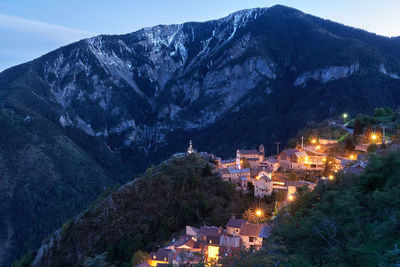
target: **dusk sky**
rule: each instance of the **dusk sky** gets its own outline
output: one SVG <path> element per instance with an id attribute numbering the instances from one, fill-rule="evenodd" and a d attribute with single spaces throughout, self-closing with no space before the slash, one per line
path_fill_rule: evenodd
<path id="1" fill-rule="evenodd" d="M 203 0 L 199 1 L 185 0 L 117 0 L 113 1 L 105 0 L 73 0 L 65 1 L 43 0 L 0 0 L 0 71 L 17 64 L 31 60 L 59 47 L 84 38 L 100 34 L 118 34 L 132 32 L 144 27 L 153 26 L 159 24 L 173 24 L 191 21 L 202 21 L 219 18 L 241 9 L 257 7 L 268 7 L 276 4 L 280 4 L 293 7 L 307 13 L 386 36 L 400 36 L 400 0 L 340 0 L 332 1 L 310 0 L 287 0 L 283 1 L 261 0 Z"/>

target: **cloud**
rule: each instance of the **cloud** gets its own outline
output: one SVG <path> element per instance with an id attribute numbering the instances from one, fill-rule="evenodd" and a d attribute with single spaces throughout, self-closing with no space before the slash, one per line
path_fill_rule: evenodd
<path id="1" fill-rule="evenodd" d="M 42 22 L 3 14 L 0 13 L 0 71 L 17 64 L 31 60 L 59 47 L 81 39 L 96 35 L 96 34 L 86 31 Z"/>

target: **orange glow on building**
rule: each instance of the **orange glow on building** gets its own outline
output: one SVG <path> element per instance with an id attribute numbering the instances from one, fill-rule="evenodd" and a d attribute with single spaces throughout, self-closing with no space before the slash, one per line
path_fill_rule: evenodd
<path id="1" fill-rule="evenodd" d="M 219 251 L 219 247 L 215 246 L 208 246 L 208 261 L 213 260 L 218 260 Z"/>

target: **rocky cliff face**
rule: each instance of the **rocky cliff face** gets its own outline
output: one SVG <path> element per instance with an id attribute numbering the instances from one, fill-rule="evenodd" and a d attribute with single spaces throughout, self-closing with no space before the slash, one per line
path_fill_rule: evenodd
<path id="1" fill-rule="evenodd" d="M 80 41 L 54 51 L 28 63 L 6 70 L 0 74 L 0 108 L 18 115 L 46 121 L 46 127 L 54 129 L 85 152 L 85 156 L 114 181 L 120 181 L 142 170 L 151 162 L 158 162 L 175 152 L 184 150 L 189 139 L 193 139 L 197 149 L 211 151 L 223 156 L 233 155 L 236 148 L 265 143 L 267 154 L 273 151 L 274 141 L 285 141 L 301 127 L 334 115 L 345 110 L 350 113 L 365 111 L 377 106 L 398 106 L 399 99 L 400 50 L 397 39 L 389 39 L 310 16 L 296 10 L 280 6 L 239 11 L 221 19 L 202 23 L 192 22 L 179 25 L 161 25 L 118 36 L 100 36 Z M 49 133 L 42 131 L 33 137 L 46 143 Z M 32 173 L 42 168 L 40 164 L 33 165 Z M 45 152 L 50 159 L 55 153 Z M 61 182 L 68 177 L 59 175 Z M 76 206 L 71 215 L 80 207 Z"/>

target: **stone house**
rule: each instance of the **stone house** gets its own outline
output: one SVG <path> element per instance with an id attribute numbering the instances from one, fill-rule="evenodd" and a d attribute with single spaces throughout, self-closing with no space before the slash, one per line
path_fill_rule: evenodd
<path id="1" fill-rule="evenodd" d="M 257 250 L 261 249 L 262 247 L 263 238 L 260 235 L 264 225 L 263 224 L 243 223 L 242 223 L 239 236 L 240 235 L 242 242 L 243 246 L 247 249 L 251 248 Z"/>
<path id="2" fill-rule="evenodd" d="M 243 219 L 239 219 L 231 218 L 226 225 L 227 233 L 229 235 L 235 236 L 239 236 L 240 231 L 242 223 L 247 223 L 247 221 Z"/>
<path id="3" fill-rule="evenodd" d="M 257 178 L 256 178 L 253 183 L 254 185 L 254 196 L 262 198 L 263 197 L 271 196 L 273 189 L 273 184 L 272 179 L 266 176 L 262 176 Z"/>

